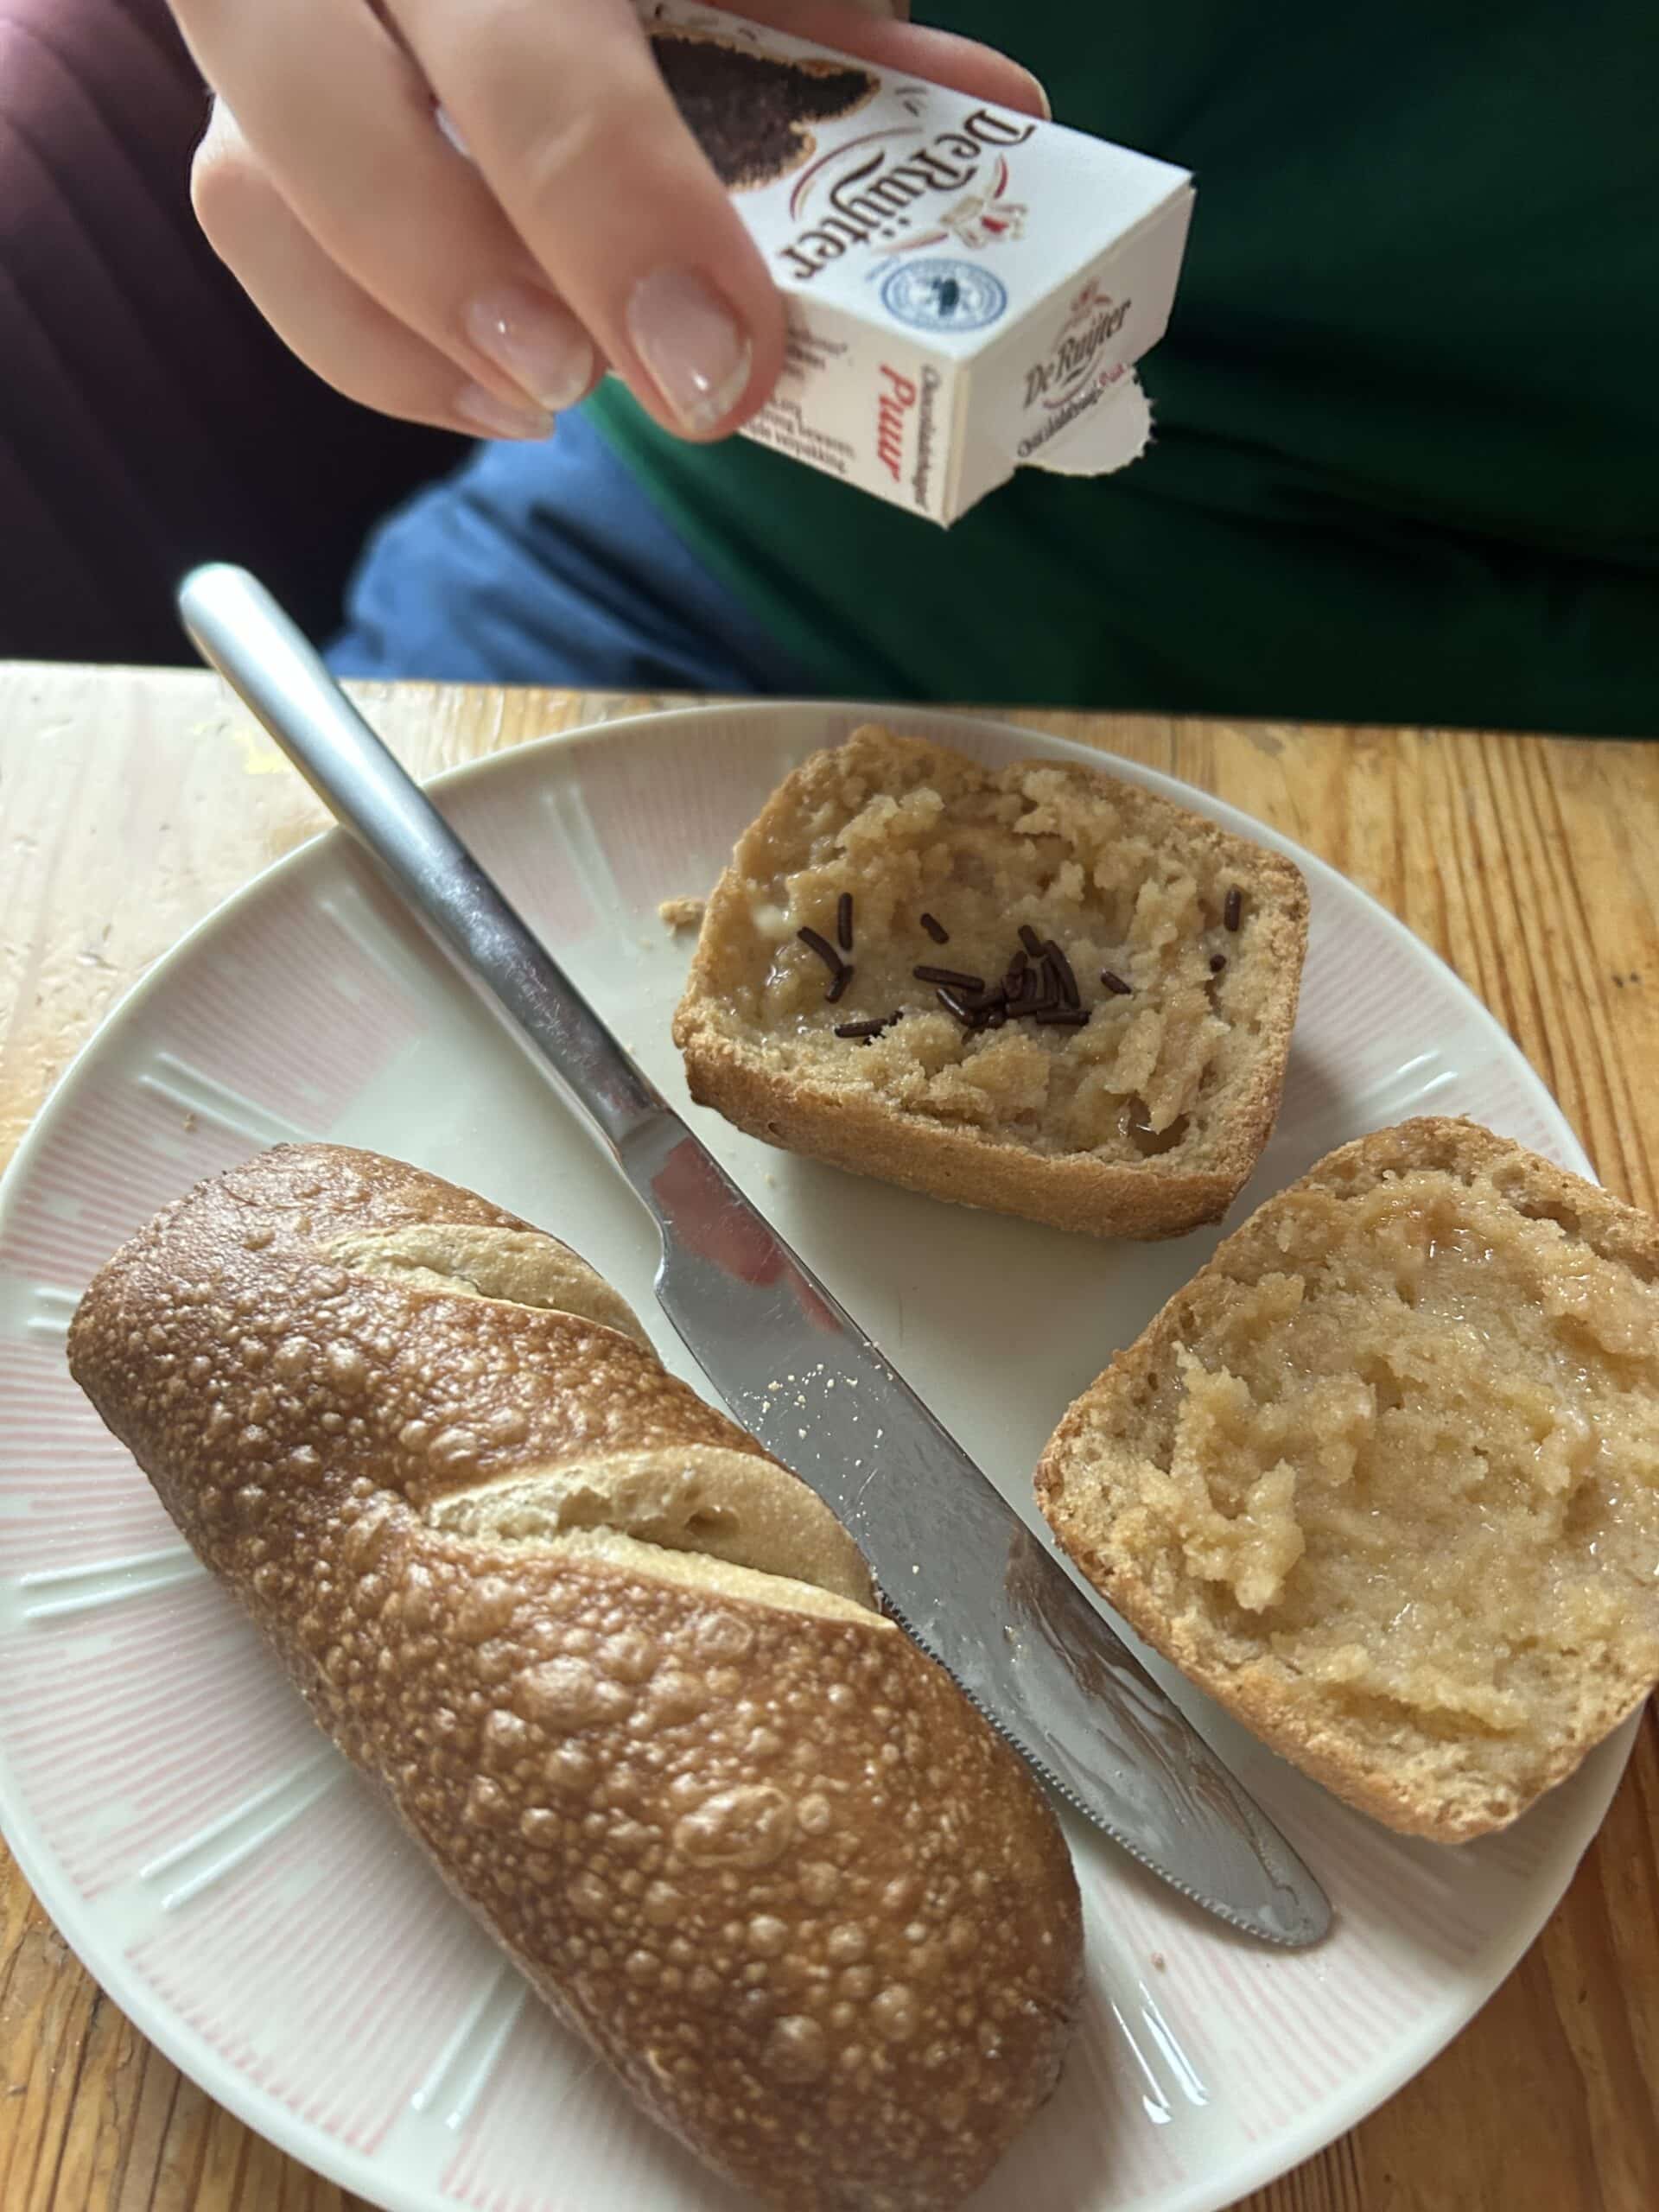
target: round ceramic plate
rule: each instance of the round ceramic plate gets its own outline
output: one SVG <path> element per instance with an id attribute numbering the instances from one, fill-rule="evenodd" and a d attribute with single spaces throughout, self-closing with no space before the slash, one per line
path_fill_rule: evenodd
<path id="1" fill-rule="evenodd" d="M 69 1381 L 63 1338 L 78 1294 L 111 1249 L 188 1185 L 279 1140 L 320 1135 L 406 1157 L 551 1228 L 584 1252 L 649 1319 L 655 1244 L 644 1216 L 579 1124 L 335 833 L 276 866 L 188 938 L 105 1025 L 57 1090 L 0 1189 L 0 1773 L 7 1837 L 48 1912 L 126 2013 L 208 2092 L 311 2166 L 385 2207 L 487 2212 L 715 2212 L 741 2201 L 651 2126 L 474 1929 L 370 1791 L 321 1739 L 231 1599 L 195 1566 L 142 1478 Z M 1181 1699 L 1325 1883 L 1337 1912 L 1333 1936 L 1312 1955 L 1274 1954 L 1229 1934 L 1073 1822 L 1088 1932 L 1087 2010 L 1061 2088 L 976 2201 L 977 2212 L 1208 2212 L 1299 2162 L 1386 2098 L 1467 2020 L 1544 1923 L 1604 1812 L 1630 1745 L 1626 1729 L 1509 1834 L 1452 1853 L 1394 1837 L 1339 1805 L 1179 1685 Z M 1152 1248 L 1101 1243 L 918 1198 L 772 1152 L 691 1109 L 697 1130 L 1024 1513 L 1038 1452 L 1065 1406 L 1211 1252 L 1217 1231 Z M 671 1099 L 686 1098 L 668 1029 L 689 948 L 658 920 L 659 900 L 709 888 L 741 829 L 791 766 L 863 718 L 849 709 L 770 706 L 663 714 L 512 752 L 446 780 L 445 810 Z M 1298 852 L 1313 892 L 1311 945 L 1279 1130 L 1235 1218 L 1340 1141 L 1417 1112 L 1467 1113 L 1584 1173 L 1588 1164 L 1541 1082 L 1470 993 L 1388 914 L 1326 867 Z M 887 718 L 988 759 L 1098 756 L 990 722 L 912 712 Z M 1258 837 L 1255 825 L 1197 792 L 1128 766 L 1122 772 Z M 1030 1320 L 1016 1368 L 1002 1354 L 1010 1312 Z M 660 1349 L 679 1373 L 696 1373 L 665 1326 Z"/>

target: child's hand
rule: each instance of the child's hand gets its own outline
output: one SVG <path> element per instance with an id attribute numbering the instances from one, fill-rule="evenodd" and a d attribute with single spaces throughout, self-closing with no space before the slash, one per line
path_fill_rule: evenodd
<path id="1" fill-rule="evenodd" d="M 217 101 L 194 172 L 194 204 L 209 239 L 281 336 L 313 369 L 348 396 L 385 412 L 477 435 L 538 437 L 613 363 L 659 423 L 694 438 L 728 433 L 763 404 L 783 362 L 784 310 L 761 257 L 664 90 L 630 0 L 171 0 Z M 1016 64 L 950 35 L 876 20 L 842 0 L 748 0 L 746 12 L 868 59 L 1027 112 L 1043 111 L 1041 90 Z M 455 150 L 434 118 L 439 105 L 472 158 Z"/>

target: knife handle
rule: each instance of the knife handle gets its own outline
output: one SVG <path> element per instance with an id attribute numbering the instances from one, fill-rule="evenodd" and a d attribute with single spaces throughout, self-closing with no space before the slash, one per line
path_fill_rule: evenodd
<path id="1" fill-rule="evenodd" d="M 358 713 L 315 652 L 264 587 L 244 569 L 218 563 L 194 569 L 178 590 L 178 607 L 183 625 L 206 660 L 225 677 L 344 827 L 363 844 L 435 938 L 553 1069 L 618 1156 L 641 1124 L 672 1110 L 424 794 Z"/>

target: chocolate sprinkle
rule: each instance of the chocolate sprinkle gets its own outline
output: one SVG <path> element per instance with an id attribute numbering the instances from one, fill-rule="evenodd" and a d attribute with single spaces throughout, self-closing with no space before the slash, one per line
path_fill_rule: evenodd
<path id="1" fill-rule="evenodd" d="M 941 986 L 935 994 L 941 1006 L 969 1029 L 978 1027 L 977 1015 L 948 987 Z"/>
<path id="2" fill-rule="evenodd" d="M 854 905 L 852 893 L 844 891 L 840 894 L 837 904 L 836 937 L 839 946 L 842 951 L 852 951 L 854 944 L 853 929 L 853 913 Z"/>
<path id="3" fill-rule="evenodd" d="M 1045 948 L 1043 942 L 1031 925 L 1027 924 L 1020 925 L 1019 933 L 1021 942 L 1031 959 L 1039 961 L 1044 953 Z"/>
<path id="4" fill-rule="evenodd" d="M 938 985 L 942 984 L 975 993 L 983 993 L 986 988 L 985 979 L 963 971 L 936 966 L 920 965 L 911 971 L 917 980 Z"/>
<path id="5" fill-rule="evenodd" d="M 1079 1027 L 1086 1024 L 1090 1018 L 1089 1011 L 1081 1007 L 1044 1008 L 1037 1012 L 1033 1018 L 1038 1023 L 1046 1026 L 1065 1026 Z"/>
<path id="6" fill-rule="evenodd" d="M 1061 995 L 1069 1008 L 1077 1008 L 1081 1003 L 1081 997 L 1074 972 L 1065 954 L 1058 943 L 1050 939 L 1044 949 L 1046 957 L 1052 965 L 1057 978 Z"/>
<path id="7" fill-rule="evenodd" d="M 815 143 L 809 125 L 849 113 L 868 100 L 879 81 L 863 68 L 826 62 L 796 62 L 749 52 L 728 40 L 655 29 L 650 33 L 652 49 L 669 92 L 727 188 L 764 183 L 785 173 L 806 156 Z"/>
<path id="8" fill-rule="evenodd" d="M 893 1017 L 887 1016 L 849 1021 L 836 1025 L 833 1033 L 840 1038 L 871 1039 L 880 1033 Z"/>
<path id="9" fill-rule="evenodd" d="M 1224 906 L 1224 917 L 1225 928 L 1230 931 L 1236 931 L 1240 925 L 1242 912 L 1242 890 L 1237 887 L 1233 887 L 1227 893 Z"/>
<path id="10" fill-rule="evenodd" d="M 835 1004 L 840 1000 L 854 976 L 855 969 L 851 964 L 838 966 L 825 995 L 827 1003 Z"/>
<path id="11" fill-rule="evenodd" d="M 930 912 L 925 912 L 919 915 L 920 925 L 935 944 L 943 944 L 950 941 L 948 930 Z"/>
<path id="12" fill-rule="evenodd" d="M 1227 957 L 1224 954 L 1216 953 L 1211 957 L 1209 965 L 1211 975 L 1219 975 L 1227 966 Z"/>
<path id="13" fill-rule="evenodd" d="M 802 927 L 797 931 L 798 938 L 826 964 L 833 975 L 838 975 L 843 965 L 836 949 L 817 931 L 809 927 Z"/>
<path id="14" fill-rule="evenodd" d="M 1133 986 L 1115 971 L 1106 969 L 1101 972 L 1100 980 L 1109 992 L 1117 995 L 1132 995 Z"/>

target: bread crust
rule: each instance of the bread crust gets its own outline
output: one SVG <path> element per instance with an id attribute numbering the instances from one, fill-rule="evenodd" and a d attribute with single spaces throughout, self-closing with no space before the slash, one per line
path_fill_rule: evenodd
<path id="1" fill-rule="evenodd" d="M 709 1561 L 600 1532 L 565 1544 L 489 1540 L 433 1525 L 446 1503 L 503 1479 L 687 1445 L 743 1454 L 800 1487 L 619 1326 L 431 1281 L 368 1273 L 337 1257 L 419 1224 L 413 1247 L 429 1262 L 433 1224 L 502 1234 L 506 1281 L 534 1275 L 534 1230 L 472 1194 L 378 1155 L 314 1145 L 282 1147 L 192 1191 L 113 1257 L 85 1294 L 69 1336 L 71 1369 L 204 1562 L 237 1592 L 333 1740 L 384 1789 L 440 1872 L 540 1990 L 609 2060 L 646 2109 L 717 2169 L 790 2208 L 947 2207 L 974 2187 L 1054 2084 L 1080 1996 L 1080 1906 L 1065 1841 L 1027 1771 L 942 1672 L 882 1615 L 777 1575 L 749 1574 L 739 1595 Z M 568 1287 L 583 1264 L 545 1239 L 552 1278 Z"/>
<path id="2" fill-rule="evenodd" d="M 1145 789 L 1083 766 L 1035 760 L 988 772 L 945 748 L 869 727 L 806 761 L 779 786 L 742 838 L 710 898 L 673 1029 L 693 1098 L 761 1141 L 926 1194 L 1100 1236 L 1157 1242 L 1220 1220 L 1250 1175 L 1271 1134 L 1279 1109 L 1307 940 L 1308 895 L 1295 863 Z M 1161 839 L 1177 838 L 1247 892 L 1259 935 L 1255 949 L 1278 976 L 1249 1065 L 1227 1088 L 1224 1125 L 1203 1147 L 1131 1162 L 1106 1160 L 1091 1153 L 1042 1154 L 1010 1139 L 908 1111 L 880 1096 L 779 1071 L 728 1022 L 729 932 L 748 903 L 745 879 L 793 817 L 830 803 L 849 757 L 877 788 L 932 770 L 949 778 L 1013 779 L 1034 767 L 1065 778 L 1079 791 L 1109 796 L 1134 830 Z"/>
<path id="3" fill-rule="evenodd" d="M 1357 1735 L 1320 1713 L 1311 1696 L 1271 1657 L 1234 1662 L 1198 1618 L 1175 1616 L 1133 1553 L 1090 1538 L 1086 1523 L 1105 1505 L 1108 1515 L 1133 1494 L 1131 1471 L 1101 1456 L 1103 1424 L 1121 1430 L 1125 1410 L 1167 1365 L 1178 1344 L 1202 1344 L 1209 1319 L 1227 1302 L 1230 1283 L 1249 1281 L 1277 1256 L 1274 1220 L 1287 1199 L 1310 1185 L 1365 1187 L 1398 1171 L 1434 1166 L 1471 1176 L 1497 1167 L 1532 1206 L 1559 1210 L 1599 1252 L 1652 1274 L 1659 1269 L 1659 1224 L 1595 1185 L 1469 1121 L 1427 1116 L 1385 1129 L 1342 1147 L 1252 1214 L 1067 1411 L 1044 1451 L 1036 1475 L 1037 1498 L 1057 1536 L 1084 1573 L 1141 1636 L 1269 1746 L 1347 1802 L 1392 1828 L 1444 1843 L 1460 1843 L 1508 1825 L 1580 1764 L 1589 1751 L 1642 1704 L 1654 1687 L 1653 1675 L 1611 1665 L 1585 1674 L 1571 1720 L 1522 1783 L 1481 1774 L 1478 1757 L 1457 1741 L 1413 1742 L 1405 1730 L 1396 1755 L 1380 1758 Z"/>

